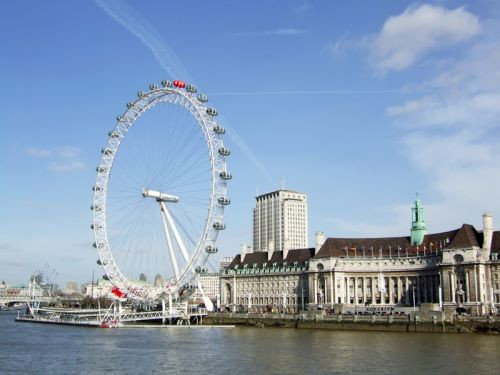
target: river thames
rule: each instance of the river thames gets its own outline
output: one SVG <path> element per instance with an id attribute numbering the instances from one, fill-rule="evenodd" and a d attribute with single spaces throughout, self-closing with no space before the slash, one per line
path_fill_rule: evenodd
<path id="1" fill-rule="evenodd" d="M 21 323 L 14 322 L 15 314 L 0 313 L 0 373 L 43 373 L 49 374 L 70 373 L 97 374 L 106 372 L 131 374 L 138 373 L 277 374 L 432 374 L 493 374 L 498 373 L 500 365 L 500 337 L 495 335 L 465 334 L 435 334 L 331 331 L 270 328 L 239 328 L 100 329 Z"/>

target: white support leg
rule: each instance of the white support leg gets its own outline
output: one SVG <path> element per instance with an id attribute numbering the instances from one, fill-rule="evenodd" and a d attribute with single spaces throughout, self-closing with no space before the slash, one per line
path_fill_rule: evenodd
<path id="1" fill-rule="evenodd" d="M 170 235 L 167 224 L 168 217 L 166 214 L 167 210 L 164 203 L 160 201 L 161 213 L 165 235 L 170 256 L 175 276 L 176 280 L 178 278 L 179 272 L 178 266 Z"/>
<path id="2" fill-rule="evenodd" d="M 172 218 L 163 201 L 160 203 L 167 219 L 169 224 L 172 229 L 175 238 L 180 248 L 183 257 L 187 264 L 188 261 L 189 263 L 189 259 L 187 251 L 182 241 L 182 239 L 176 227 Z"/>

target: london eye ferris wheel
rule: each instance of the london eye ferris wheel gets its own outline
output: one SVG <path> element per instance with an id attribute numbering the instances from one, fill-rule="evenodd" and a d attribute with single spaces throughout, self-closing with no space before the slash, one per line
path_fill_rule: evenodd
<path id="1" fill-rule="evenodd" d="M 232 178 L 226 167 L 226 159 L 230 152 L 221 139 L 226 130 L 216 122 L 217 110 L 207 106 L 207 95 L 198 94 L 195 86 L 176 80 L 162 82 L 161 87 L 151 83 L 147 92 L 139 92 L 137 100 L 128 103 L 125 112 L 118 117 L 114 129 L 109 132 L 97 172 L 92 209 L 95 244 L 99 257 L 98 263 L 102 266 L 108 279 L 123 293 L 133 299 L 145 301 L 159 299 L 166 295 L 177 297 L 194 286 L 193 281 L 197 274 L 206 272 L 205 264 L 209 256 L 217 252 L 216 241 L 218 233 L 225 228 L 223 217 L 224 207 L 230 203 L 226 189 L 227 181 Z"/>

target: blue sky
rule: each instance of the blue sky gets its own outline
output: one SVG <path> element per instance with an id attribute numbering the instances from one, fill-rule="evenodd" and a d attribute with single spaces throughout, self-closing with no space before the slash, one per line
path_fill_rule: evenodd
<path id="1" fill-rule="evenodd" d="M 234 255 L 242 242 L 251 243 L 251 213 L 255 194 L 278 188 L 283 177 L 287 188 L 308 192 L 311 244 L 314 231 L 321 230 L 330 236 L 385 236 L 409 234 L 411 202 L 418 191 L 426 209 L 428 229 L 433 232 L 451 229 L 465 222 L 481 227 L 481 214 L 487 211 L 500 218 L 500 131 L 500 43 L 498 39 L 500 7 L 495 1 L 443 1 L 429 2 L 361 1 L 355 2 L 309 1 L 213 2 L 103 1 L 4 2 L 1 6 L 0 39 L 0 69 L 1 185 L 0 278 L 10 282 L 24 282 L 33 271 L 47 264 L 54 279 L 60 283 L 75 279 L 80 282 L 90 279 L 93 267 L 100 276 L 92 243 L 90 204 L 96 169 L 107 134 L 127 102 L 152 82 L 178 78 L 197 84 L 222 115 L 219 121 L 230 130 L 225 142 L 233 151 L 228 164 L 235 177 L 229 186 L 232 203 L 226 214 L 227 229 L 219 238 L 220 255 Z"/>

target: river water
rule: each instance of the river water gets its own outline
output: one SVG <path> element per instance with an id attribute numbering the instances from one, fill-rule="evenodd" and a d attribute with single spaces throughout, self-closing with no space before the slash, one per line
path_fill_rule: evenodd
<path id="1" fill-rule="evenodd" d="M 269 328 L 181 328 L 160 329 L 156 328 L 99 329 L 14 322 L 15 315 L 11 313 L 0 313 L 0 374 L 18 373 L 65 374 L 99 374 L 103 373 L 138 374 L 164 373 L 173 374 L 404 374 L 500 374 L 500 336 L 474 334 L 434 334 L 330 331 Z"/>

